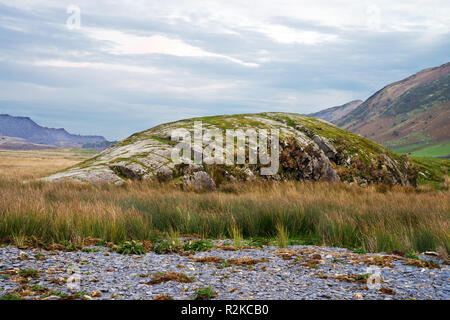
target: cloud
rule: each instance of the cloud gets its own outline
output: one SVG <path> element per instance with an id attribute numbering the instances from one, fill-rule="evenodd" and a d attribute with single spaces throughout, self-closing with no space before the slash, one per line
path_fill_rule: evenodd
<path id="1" fill-rule="evenodd" d="M 105 48 L 106 51 L 113 54 L 122 55 L 162 54 L 183 57 L 214 58 L 224 59 L 248 67 L 257 67 L 259 64 L 244 61 L 225 55 L 209 52 L 197 47 L 190 45 L 179 39 L 173 39 L 160 35 L 154 35 L 149 37 L 137 36 L 116 30 L 94 29 L 86 28 L 84 29 L 88 36 L 98 40 L 111 42 L 113 44 Z"/>
<path id="2" fill-rule="evenodd" d="M 332 2 L 323 0 L 309 1 L 233 0 L 225 1 L 137 0 L 133 1 L 49 0 L 1 0 L 0 10 L 0 112 L 30 116 L 49 126 L 65 126 L 73 132 L 84 134 L 102 134 L 111 139 L 117 139 L 160 123 L 194 116 L 269 111 L 273 110 L 308 113 L 357 99 L 364 99 L 385 85 L 427 68 L 448 62 L 450 47 L 450 5 L 447 0 L 391 2 L 387 0 L 365 1 L 337 0 Z M 81 10 L 81 30 L 70 30 L 66 27 L 67 5 L 77 4 Z"/>
<path id="3" fill-rule="evenodd" d="M 329 34 L 313 31 L 299 31 L 288 27 L 283 25 L 277 25 L 269 24 L 258 27 L 258 31 L 263 33 L 274 40 L 280 43 L 286 44 L 299 43 L 297 44 L 313 45 L 325 42 L 336 41 L 338 37 L 337 35 Z"/>
<path id="4" fill-rule="evenodd" d="M 137 73 L 152 74 L 157 74 L 163 71 L 156 68 L 148 67 L 144 67 L 122 64 L 107 63 L 91 62 L 79 62 L 59 60 L 39 60 L 32 63 L 37 66 L 49 67 L 66 68 L 85 69 L 83 68 L 105 71 L 121 71 Z"/>

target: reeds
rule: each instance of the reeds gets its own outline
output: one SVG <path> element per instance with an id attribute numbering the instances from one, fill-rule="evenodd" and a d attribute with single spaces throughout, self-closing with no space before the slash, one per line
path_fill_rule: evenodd
<path id="1" fill-rule="evenodd" d="M 242 239 L 262 237 L 276 239 L 281 247 L 286 246 L 290 238 L 316 244 L 365 249 L 372 252 L 397 250 L 401 251 L 450 250 L 450 191 L 420 191 L 410 188 L 397 187 L 385 189 L 374 186 L 364 188 L 342 184 L 289 182 L 281 183 L 252 183 L 227 186 L 226 190 L 207 193 L 183 191 L 174 186 L 132 181 L 122 186 L 81 184 L 68 182 L 55 184 L 39 182 L 22 183 L 23 176 L 16 173 L 9 175 L 3 171 L 0 175 L 0 241 L 7 238 L 22 243 L 30 238 L 47 243 L 78 243 L 88 237 L 98 238 L 117 243 L 129 240 L 154 240 L 160 233 L 177 234 L 198 234 L 208 238 L 232 238 L 237 246 L 242 246 Z"/>

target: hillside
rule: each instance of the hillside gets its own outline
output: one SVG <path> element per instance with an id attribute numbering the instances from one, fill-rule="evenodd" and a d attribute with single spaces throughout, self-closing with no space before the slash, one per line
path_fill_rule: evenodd
<path id="1" fill-rule="evenodd" d="M 315 113 L 309 114 L 307 115 L 309 116 L 319 118 L 323 120 L 327 121 L 331 123 L 335 123 L 337 122 L 349 113 L 358 107 L 364 101 L 360 100 L 355 100 L 350 102 L 349 102 L 340 106 L 337 106 L 326 109 Z"/>
<path id="2" fill-rule="evenodd" d="M 193 120 L 202 120 L 204 129 L 280 129 L 280 166 L 277 174 L 262 179 L 283 180 L 345 181 L 364 185 L 373 182 L 406 185 L 415 184 L 417 173 L 407 157 L 401 157 L 374 143 L 358 135 L 353 134 L 321 120 L 297 114 L 285 113 L 263 113 L 207 117 L 179 121 L 158 126 L 143 132 L 137 133 L 106 150 L 97 156 L 71 168 L 47 177 L 47 181 L 57 181 L 69 178 L 81 181 L 122 183 L 127 180 L 156 180 L 161 181 L 172 180 L 186 186 L 214 188 L 218 184 L 260 178 L 261 165 L 176 165 L 170 160 L 173 143 L 170 139 L 172 130 L 184 127 L 192 132 Z"/>
<path id="3" fill-rule="evenodd" d="M 412 152 L 413 155 L 421 156 L 450 157 L 450 62 L 441 66 L 424 70 L 405 79 L 389 85 L 377 92 L 355 109 L 339 120 L 335 122 L 338 126 L 361 135 L 371 140 L 376 141 L 400 153 Z"/>
<path id="4" fill-rule="evenodd" d="M 21 138 L 4 136 L 0 135 L 0 149 L 5 150 L 33 150 L 48 149 L 52 149 L 56 148 L 56 146 L 41 144 L 33 143 L 29 142 L 24 139 Z"/>
<path id="5" fill-rule="evenodd" d="M 27 117 L 16 117 L 5 114 L 0 114 L 0 136 L 3 136 L 3 144 L 0 140 L 0 147 L 8 149 L 20 150 L 50 148 L 81 148 L 86 144 L 103 143 L 107 142 L 105 138 L 101 136 L 86 136 L 70 134 L 64 129 L 57 129 L 42 127 L 29 118 Z"/>

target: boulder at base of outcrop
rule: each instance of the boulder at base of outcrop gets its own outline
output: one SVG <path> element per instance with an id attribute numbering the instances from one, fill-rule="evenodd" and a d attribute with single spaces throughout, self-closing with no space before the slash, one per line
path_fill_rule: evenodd
<path id="1" fill-rule="evenodd" d="M 288 139 L 287 141 L 283 141 L 281 145 L 280 164 L 282 168 L 282 172 L 280 174 L 282 179 L 300 180 L 303 181 L 307 180 L 335 182 L 340 181 L 340 179 L 330 160 L 318 146 L 312 143 L 303 148 L 295 139 Z"/>
<path id="2" fill-rule="evenodd" d="M 182 178 L 183 183 L 185 187 L 189 189 L 200 190 L 212 190 L 216 189 L 216 185 L 212 178 L 206 172 L 202 171 L 198 171 L 191 174 L 184 175 Z"/>

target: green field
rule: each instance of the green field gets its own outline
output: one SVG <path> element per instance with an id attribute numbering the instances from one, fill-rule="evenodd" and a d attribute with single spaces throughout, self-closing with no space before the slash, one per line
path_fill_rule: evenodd
<path id="1" fill-rule="evenodd" d="M 418 178 L 418 184 L 421 185 L 429 184 L 434 185 L 436 189 L 439 189 L 443 181 L 447 178 L 448 180 L 448 172 L 450 168 L 450 160 L 448 159 L 429 158 L 423 157 L 414 157 L 413 160 L 414 164 L 418 166 L 421 173 Z"/>
<path id="2" fill-rule="evenodd" d="M 421 157 L 444 158 L 450 158 L 450 139 L 445 141 L 435 142 L 424 142 L 415 144 L 399 146 L 391 147 L 387 147 L 391 150 L 397 153 L 402 154 L 411 153 L 412 156 L 417 157 Z"/>

